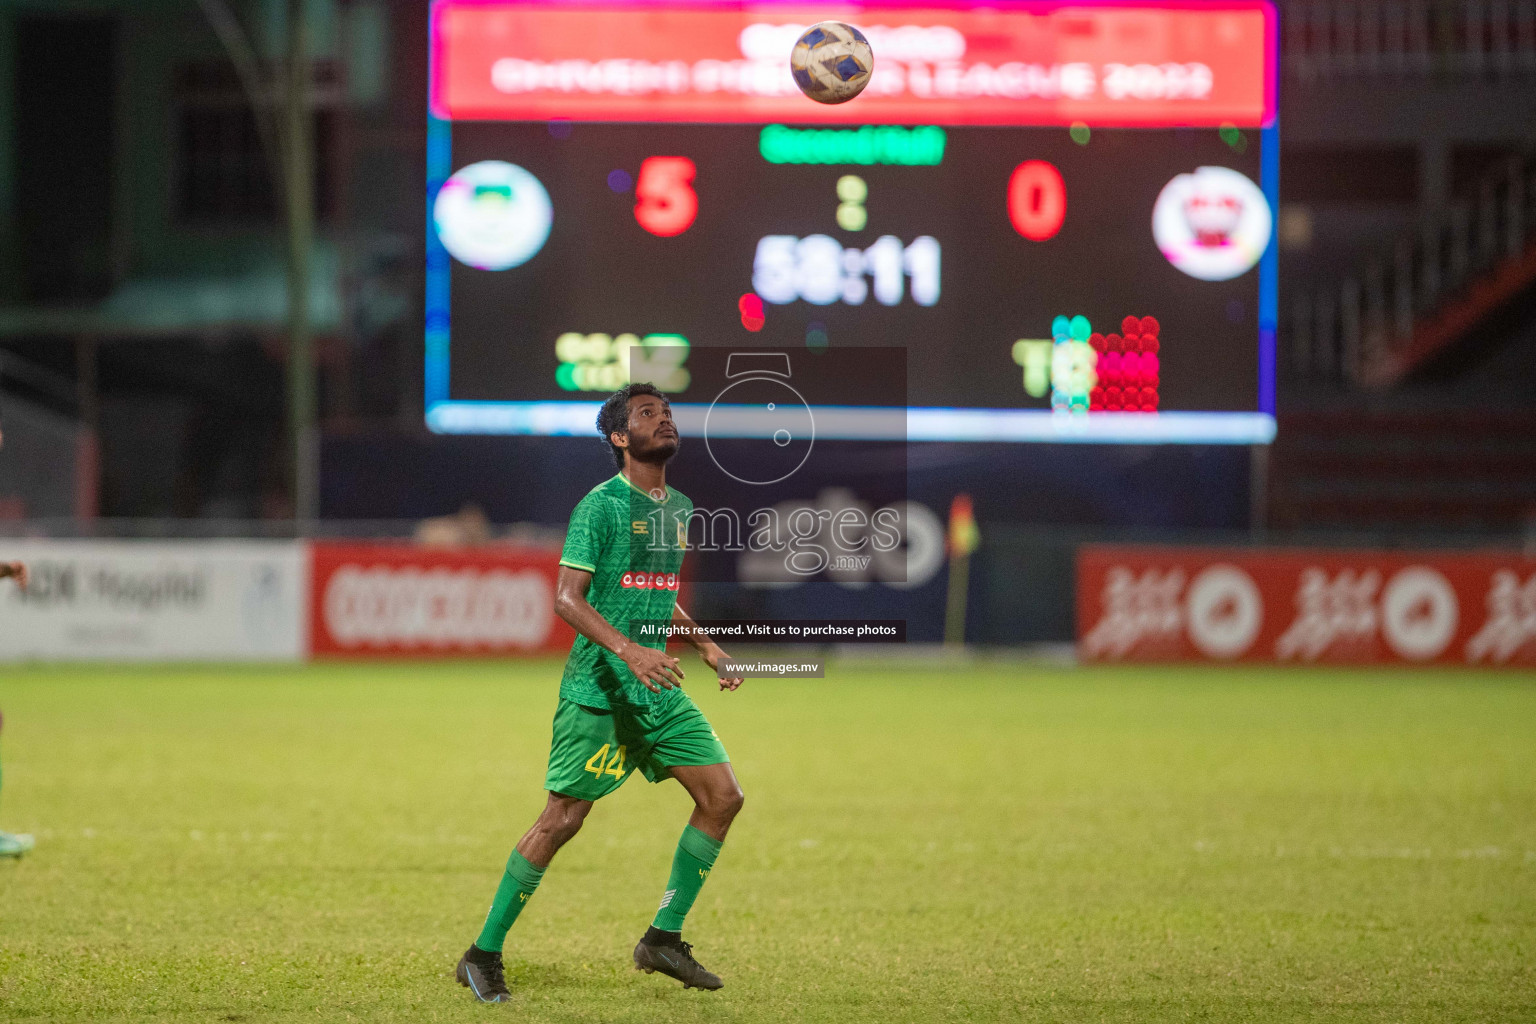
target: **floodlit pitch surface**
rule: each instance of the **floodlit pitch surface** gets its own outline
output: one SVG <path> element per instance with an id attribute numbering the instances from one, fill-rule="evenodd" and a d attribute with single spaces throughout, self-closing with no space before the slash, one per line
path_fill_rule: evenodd
<path id="1" fill-rule="evenodd" d="M 0 825 L 36 832 L 39 848 L 21 863 L 0 863 L 0 1016 L 6 1020 L 351 1021 L 895 1021 L 1531 1021 L 1536 1014 L 1536 681 L 1529 675 L 1413 671 L 1067 670 L 998 662 L 942 671 L 836 666 L 825 681 L 751 681 L 736 695 L 713 693 L 693 661 L 697 696 L 735 758 L 748 802 L 688 923 L 699 957 L 728 983 L 712 994 L 632 971 L 628 953 L 653 913 L 687 809 L 681 788 L 632 780 L 594 812 L 586 829 L 558 859 L 508 943 L 512 1007 L 476 1007 L 449 972 L 480 924 L 509 848 L 537 810 L 558 664 L 368 665 L 295 669 L 8 669 L 0 685 L 6 728 Z"/>

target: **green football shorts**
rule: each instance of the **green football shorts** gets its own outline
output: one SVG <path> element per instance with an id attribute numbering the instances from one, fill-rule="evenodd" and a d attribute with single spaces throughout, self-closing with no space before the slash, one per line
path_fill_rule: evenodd
<path id="1" fill-rule="evenodd" d="M 685 692 L 676 689 L 649 710 L 622 708 L 609 710 L 586 707 L 562 697 L 556 710 L 545 788 L 554 793 L 594 801 L 615 791 L 636 767 L 653 783 L 670 779 L 672 766 L 708 765 L 729 762 L 729 756 L 702 712 Z"/>

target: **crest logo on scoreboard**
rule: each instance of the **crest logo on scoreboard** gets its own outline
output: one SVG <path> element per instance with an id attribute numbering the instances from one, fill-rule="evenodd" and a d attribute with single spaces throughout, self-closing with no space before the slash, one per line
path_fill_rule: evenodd
<path id="1" fill-rule="evenodd" d="M 536 177 L 519 166 L 501 161 L 489 160 L 470 164 L 453 174 L 440 188 L 432 209 L 438 236 L 446 250 L 462 263 L 483 270 L 502 270 L 521 265 L 539 252 L 547 240 L 552 226 L 552 205 L 547 191 Z"/>
<path id="2" fill-rule="evenodd" d="M 1216 166 L 1199 167 L 1194 173 L 1177 175 L 1162 189 L 1153 209 L 1152 232 L 1158 248 L 1173 266 L 1188 275 L 1204 281 L 1225 281 L 1242 275 L 1258 263 L 1270 241 L 1274 221 L 1266 196 L 1252 180 L 1234 169 Z"/>

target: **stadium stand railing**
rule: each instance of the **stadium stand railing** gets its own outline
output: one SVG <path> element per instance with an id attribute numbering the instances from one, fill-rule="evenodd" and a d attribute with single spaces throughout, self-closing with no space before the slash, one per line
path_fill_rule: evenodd
<path id="1" fill-rule="evenodd" d="M 1462 338 L 1481 321 L 1536 282 L 1536 157 L 1514 155 L 1480 178 L 1475 189 L 1422 220 L 1415 231 L 1399 239 L 1390 253 L 1370 261 L 1362 270 L 1328 286 L 1312 290 L 1297 288 L 1289 304 L 1287 351 L 1291 369 L 1300 379 L 1336 381 L 1350 387 L 1379 389 L 1391 386 Z"/>
<path id="2" fill-rule="evenodd" d="M 1394 76 L 1507 81 L 1536 76 L 1536 0 L 1455 0 L 1446 3 L 1421 0 L 1313 0 L 1281 4 L 1285 71 L 1290 78 L 1302 82 L 1322 82 L 1371 76 Z"/>

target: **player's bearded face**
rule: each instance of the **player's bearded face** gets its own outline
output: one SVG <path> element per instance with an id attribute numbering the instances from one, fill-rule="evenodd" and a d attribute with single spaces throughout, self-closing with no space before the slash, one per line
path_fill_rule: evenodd
<path id="1" fill-rule="evenodd" d="M 665 461 L 675 455 L 680 446 L 680 435 L 672 418 L 670 408 L 667 404 L 651 396 L 644 396 L 631 402 L 630 419 L 628 427 L 629 454 L 638 461 L 655 462 Z"/>

